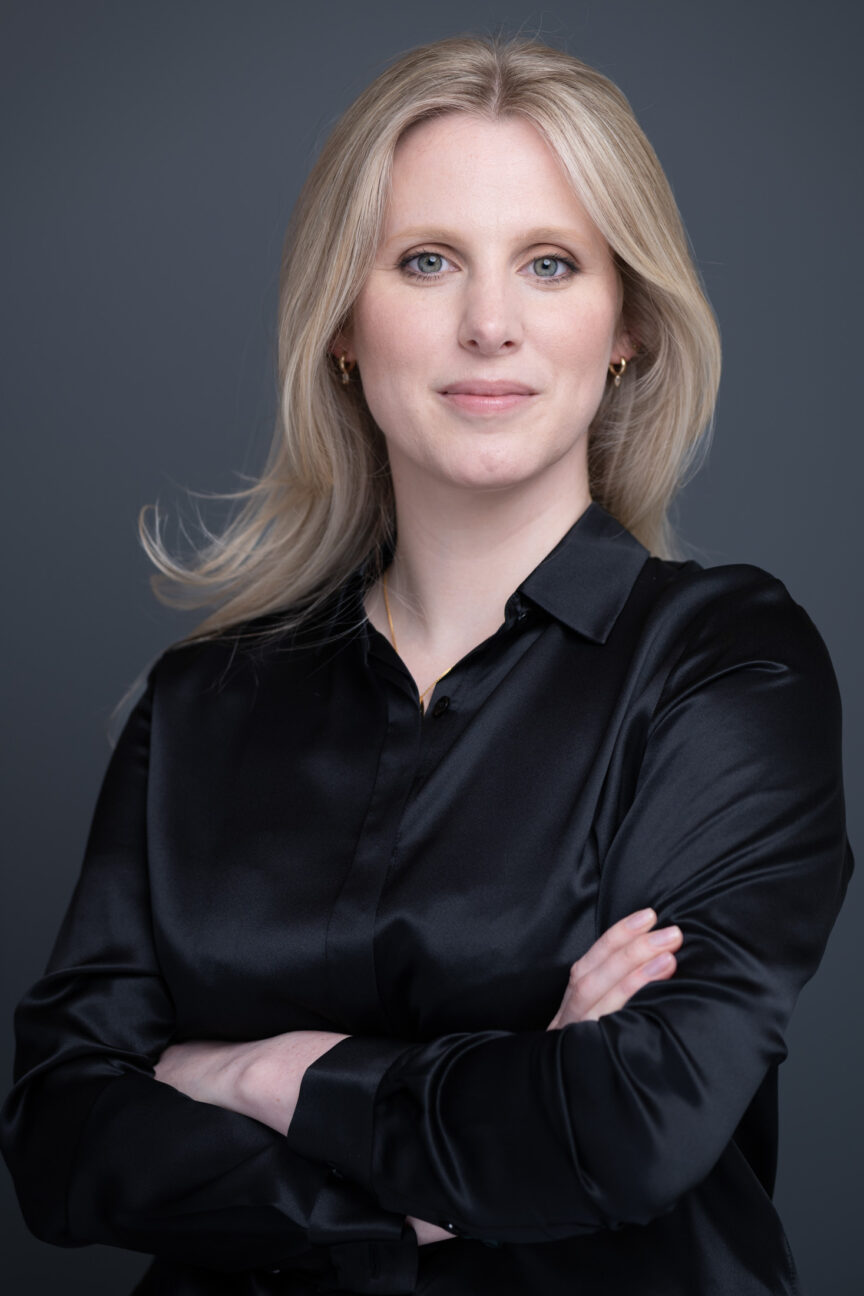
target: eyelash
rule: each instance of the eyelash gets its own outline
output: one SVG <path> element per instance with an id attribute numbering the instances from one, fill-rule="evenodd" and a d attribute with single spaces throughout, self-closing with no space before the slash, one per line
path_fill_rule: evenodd
<path id="1" fill-rule="evenodd" d="M 425 274 L 408 269 L 409 263 L 414 260 L 425 255 L 439 256 L 446 261 L 446 257 L 429 249 L 423 249 L 402 259 L 398 264 L 398 268 L 410 278 L 427 282 L 434 282 L 443 277 L 443 271 L 436 274 Z M 570 273 L 563 276 L 557 276 L 550 279 L 537 276 L 538 282 L 545 284 L 561 284 L 569 281 L 578 272 L 579 268 L 571 259 L 560 255 L 546 254 L 532 258 L 532 262 L 547 257 L 566 266 Z"/>

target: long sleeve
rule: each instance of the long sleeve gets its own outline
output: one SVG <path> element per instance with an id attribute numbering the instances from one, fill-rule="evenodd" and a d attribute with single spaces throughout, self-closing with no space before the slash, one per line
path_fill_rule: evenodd
<path id="1" fill-rule="evenodd" d="M 416 1236 L 401 1216 L 382 1210 L 368 1192 L 338 1177 L 338 1173 L 289 1149 L 282 1136 L 250 1118 L 192 1099 L 154 1078 L 154 1065 L 172 1038 L 176 1019 L 170 989 L 161 975 L 154 946 L 147 862 L 148 768 L 156 664 L 112 754 L 98 798 L 79 878 L 44 975 L 21 1000 L 16 1012 L 17 1047 L 13 1087 L 2 1109 L 2 1146 L 28 1227 L 40 1239 L 66 1247 L 98 1242 L 153 1254 L 160 1258 L 229 1271 L 290 1266 L 316 1256 L 329 1262 L 337 1284 L 358 1291 L 411 1291 L 416 1277 Z M 370 1270 L 378 1267 L 383 1273 L 367 1288 Z"/>
<path id="2" fill-rule="evenodd" d="M 606 793 L 607 839 L 603 842 L 596 936 L 629 912 L 653 904 L 660 926 L 678 922 L 684 938 L 673 977 L 641 988 L 622 1010 L 557 1030 L 459 1032 L 416 1044 L 356 1035 L 341 1042 L 306 1071 L 287 1141 L 296 1152 L 328 1159 L 387 1208 L 450 1224 L 461 1234 L 514 1243 L 545 1241 L 648 1222 L 670 1210 L 715 1167 L 768 1072 L 786 1056 L 785 1031 L 799 992 L 818 967 L 854 865 L 845 829 L 839 692 L 827 650 L 811 619 L 771 577 L 714 599 L 698 611 L 645 708 L 634 703 L 626 743 L 637 750 L 631 773 L 622 763 Z"/>

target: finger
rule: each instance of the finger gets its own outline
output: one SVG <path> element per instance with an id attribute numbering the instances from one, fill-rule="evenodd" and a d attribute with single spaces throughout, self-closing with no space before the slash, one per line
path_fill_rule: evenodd
<path id="1" fill-rule="evenodd" d="M 656 912 L 651 908 L 628 915 L 608 929 L 581 958 L 571 965 L 569 982 L 558 1011 L 546 1029 L 559 1029 L 562 1025 L 588 1018 L 590 1010 L 626 976 L 640 965 L 649 962 L 660 949 L 677 947 L 682 940 L 679 929 L 652 932 L 648 929 L 656 922 Z"/>
<path id="2" fill-rule="evenodd" d="M 657 920 L 657 914 L 651 907 L 626 916 L 606 930 L 582 957 L 577 962 L 583 974 L 587 973 L 603 962 L 615 951 L 625 947 L 639 934 L 649 930 Z"/>
<path id="3" fill-rule="evenodd" d="M 628 943 L 614 950 L 602 961 L 586 972 L 583 961 L 578 962 L 571 971 L 571 983 L 584 1007 L 590 1007 L 631 972 L 652 959 L 659 953 L 679 948 L 683 938 L 679 927 L 673 925 L 631 937 Z"/>
<path id="4" fill-rule="evenodd" d="M 567 995 L 547 1030 L 560 1029 L 568 1024 L 586 1020 L 596 1020 L 601 1016 L 618 1010 L 626 1005 L 639 988 L 652 981 L 668 979 L 676 970 L 677 960 L 671 952 L 659 955 L 633 969 L 616 984 L 611 986 L 591 1004 L 579 1001 L 578 990 Z"/>
<path id="5" fill-rule="evenodd" d="M 634 969 L 595 1003 L 583 1019 L 594 1020 L 625 1007 L 632 997 L 644 986 L 655 981 L 668 980 L 674 973 L 677 967 L 677 959 L 673 953 L 667 952 L 656 956 L 653 960 Z"/>

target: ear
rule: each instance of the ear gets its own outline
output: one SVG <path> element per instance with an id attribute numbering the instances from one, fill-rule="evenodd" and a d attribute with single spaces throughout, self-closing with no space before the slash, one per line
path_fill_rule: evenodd
<path id="1" fill-rule="evenodd" d="M 614 339 L 611 359 L 616 363 L 623 358 L 629 362 L 637 353 L 639 349 L 639 342 L 626 327 L 622 321 L 621 325 Z"/>
<path id="2" fill-rule="evenodd" d="M 352 350 L 352 342 L 350 329 L 346 327 L 341 330 L 336 334 L 331 343 L 330 350 L 331 354 L 338 359 L 344 352 L 347 356 L 347 359 L 353 359 Z"/>

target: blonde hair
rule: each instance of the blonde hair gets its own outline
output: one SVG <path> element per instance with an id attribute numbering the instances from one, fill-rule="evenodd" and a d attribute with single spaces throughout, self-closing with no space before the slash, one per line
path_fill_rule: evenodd
<path id="1" fill-rule="evenodd" d="M 385 216 L 394 151 L 402 134 L 415 123 L 447 113 L 469 113 L 492 119 L 514 114 L 531 121 L 560 159 L 577 194 L 612 250 L 622 280 L 624 320 L 640 348 L 617 389 L 610 381 L 587 438 L 590 495 L 659 557 L 682 557 L 666 511 L 709 439 L 720 371 L 720 345 L 715 319 L 702 289 L 670 186 L 623 93 L 603 75 L 565 52 L 522 38 L 460 36 L 420 46 L 402 55 L 369 85 L 336 122 L 300 193 L 286 236 L 280 275 L 278 346 L 279 415 L 265 469 L 250 487 L 221 496 L 241 503 L 233 518 L 184 564 L 171 556 L 162 540 L 158 505 L 145 507 L 138 518 L 141 542 L 159 571 L 150 581 L 161 602 L 187 608 L 217 606 L 182 642 L 219 634 L 228 627 L 272 613 L 262 634 L 297 627 L 332 594 L 352 571 L 394 533 L 395 505 L 384 437 L 372 418 L 355 375 L 345 387 L 330 351 L 372 266 Z M 155 532 L 147 529 L 146 507 L 155 507 Z"/>

